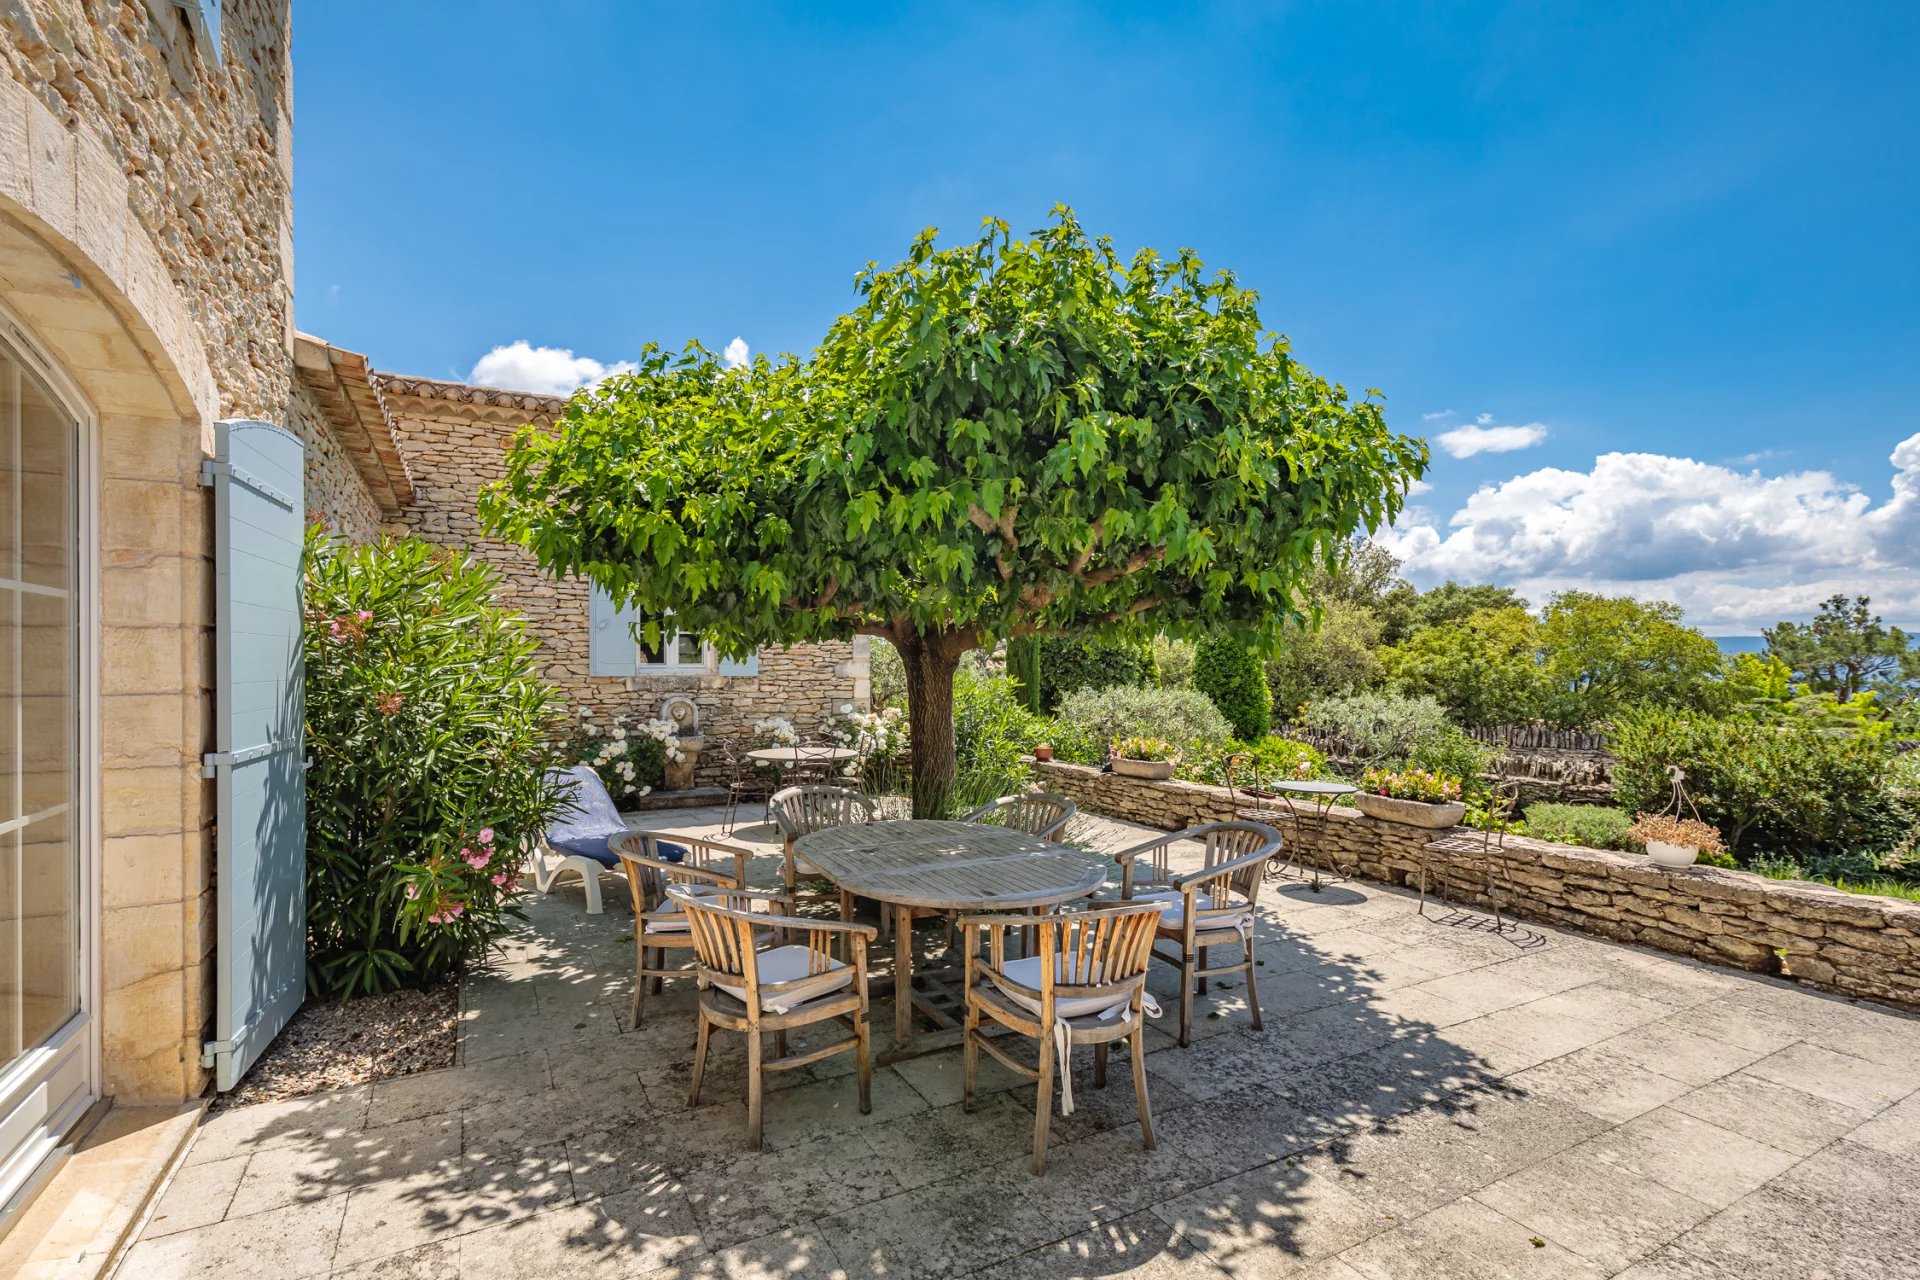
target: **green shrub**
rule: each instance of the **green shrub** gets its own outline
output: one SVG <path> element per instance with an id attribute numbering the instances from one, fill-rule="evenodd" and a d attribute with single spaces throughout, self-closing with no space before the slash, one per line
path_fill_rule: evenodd
<path id="1" fill-rule="evenodd" d="M 1230 727 L 1212 700 L 1198 690 L 1119 686 L 1101 689 L 1082 689 L 1066 695 L 1048 731 L 1059 758 L 1094 764 L 1105 760 L 1106 745 L 1116 738 L 1146 736 L 1181 744 L 1197 741 L 1224 741 L 1232 736 Z M 1093 760 L 1066 755 L 1063 751 L 1084 741 L 1099 752 Z"/>
<path id="2" fill-rule="evenodd" d="M 1236 736 L 1247 741 L 1255 741 L 1267 735 L 1271 727 L 1272 701 L 1264 665 L 1257 655 L 1239 638 L 1225 633 L 1210 636 L 1200 642 L 1196 649 L 1192 674 L 1193 687 L 1209 696 L 1232 727 Z"/>
<path id="3" fill-rule="evenodd" d="M 1073 635 L 1052 635 L 1009 640 L 1006 651 L 1007 674 L 1019 683 L 1025 704 L 1035 711 L 1052 712 L 1066 694 L 1080 688 L 1101 688 L 1119 685 L 1146 685 L 1156 682 L 1154 657 L 1148 641 L 1124 637 L 1092 637 Z"/>
<path id="4" fill-rule="evenodd" d="M 1190 687 L 1196 647 L 1191 641 L 1158 635 L 1152 640 L 1152 657 L 1158 683 L 1164 687 L 1181 688 Z"/>
<path id="5" fill-rule="evenodd" d="M 1633 820 L 1627 811 L 1613 807 L 1542 802 L 1528 806 L 1525 811 L 1526 833 L 1541 839 L 1593 848 L 1626 851 L 1635 847 L 1627 834 Z"/>
<path id="6" fill-rule="evenodd" d="M 1022 758 L 1041 738 L 1046 723 L 1023 706 L 1016 685 L 1009 677 L 985 674 L 963 667 L 955 676 L 953 706 L 956 747 L 956 781 L 954 804 L 958 812 L 1001 795 L 1024 789 L 1029 778 Z"/>
<path id="7" fill-rule="evenodd" d="M 536 642 L 515 615 L 492 604 L 493 576 L 474 560 L 414 539 L 351 548 L 314 531 L 307 538 L 305 629 L 307 796 L 309 983 L 318 992 L 352 996 L 429 983 L 457 972 L 505 930 L 515 906 L 524 851 L 562 801 L 546 771 L 561 760 L 549 744 L 556 710 L 553 694 L 537 675 Z"/>
<path id="8" fill-rule="evenodd" d="M 1225 786 L 1230 781 L 1236 786 L 1268 785 L 1284 780 L 1308 780 L 1332 776 L 1325 756 L 1309 744 L 1269 734 L 1252 745 L 1235 739 L 1190 742 L 1185 748 L 1175 775 L 1185 780 Z"/>
<path id="9" fill-rule="evenodd" d="M 1316 700 L 1309 705 L 1305 720 L 1306 726 L 1340 739 L 1364 765 L 1409 760 L 1417 749 L 1456 733 L 1442 704 L 1429 697 L 1377 692 L 1367 692 Z"/>
<path id="10" fill-rule="evenodd" d="M 1761 723 L 1642 708 L 1619 716 L 1610 735 L 1617 798 L 1628 811 L 1657 811 L 1670 801 L 1669 764 L 1684 769 L 1686 790 L 1702 817 L 1723 832 L 1730 851 L 1741 861 L 1758 849 L 1800 858 L 1893 848 L 1909 831 L 1909 818 L 1899 788 L 1900 769 L 1885 739 L 1876 735 L 1834 733 L 1793 721 Z"/>

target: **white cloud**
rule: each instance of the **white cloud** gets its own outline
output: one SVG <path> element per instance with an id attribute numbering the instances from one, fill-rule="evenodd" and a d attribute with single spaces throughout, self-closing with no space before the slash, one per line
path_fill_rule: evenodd
<path id="1" fill-rule="evenodd" d="M 1474 424 L 1457 427 L 1441 433 L 1435 437 L 1435 442 L 1453 458 L 1467 458 L 1483 453 L 1506 453 L 1532 447 L 1547 439 L 1548 430 L 1545 425 L 1537 422 L 1521 425 L 1494 425 L 1491 414 L 1479 414 Z"/>
<path id="2" fill-rule="evenodd" d="M 600 381 L 613 374 L 633 370 L 632 362 L 619 362 L 609 365 L 585 356 L 576 356 L 570 348 L 534 347 L 522 339 L 507 345 L 494 347 L 476 362 L 467 378 L 469 383 L 548 395 L 566 395 L 583 386 Z"/>
<path id="3" fill-rule="evenodd" d="M 1425 480 L 1415 480 L 1409 483 L 1407 493 L 1409 497 L 1415 497 L 1426 494 L 1432 491 L 1433 485 Z"/>
<path id="4" fill-rule="evenodd" d="M 1446 419 L 1455 416 L 1455 411 L 1449 409 L 1435 412 L 1422 413 L 1422 421 L 1434 421 Z"/>
<path id="5" fill-rule="evenodd" d="M 723 361 L 731 368 L 745 367 L 750 361 L 750 348 L 743 338 L 737 336 L 726 345 L 722 355 Z"/>
<path id="6" fill-rule="evenodd" d="M 1598 457 L 1588 472 L 1545 467 L 1480 489 L 1444 523 L 1409 513 L 1383 540 L 1422 581 L 1447 577 L 1506 583 L 1537 601 L 1554 591 L 1572 587 L 1679 600 L 1695 623 L 1716 631 L 1754 629 L 1782 618 L 1808 615 L 1821 599 L 1837 591 L 1873 594 L 1877 608 L 1894 621 L 1920 620 L 1920 616 L 1920 433 L 1892 450 L 1892 497 L 1881 503 L 1822 470 L 1772 476 L 1666 455 L 1613 453 Z"/>

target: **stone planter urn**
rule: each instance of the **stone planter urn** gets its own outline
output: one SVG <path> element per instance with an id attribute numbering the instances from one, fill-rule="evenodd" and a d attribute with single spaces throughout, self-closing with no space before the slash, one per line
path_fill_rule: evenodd
<path id="1" fill-rule="evenodd" d="M 1151 780 L 1166 780 L 1172 777 L 1175 763 L 1171 761 L 1150 761 L 1113 757 L 1110 762 L 1113 772 L 1122 776 Z"/>
<path id="2" fill-rule="evenodd" d="M 680 761 L 669 760 L 664 764 L 662 791 L 682 791 L 690 788 L 699 756 L 704 745 L 704 738 L 697 736 L 679 736 L 675 740 L 681 754 Z"/>
<path id="3" fill-rule="evenodd" d="M 1449 829 L 1457 825 L 1465 814 L 1465 804 L 1459 801 L 1435 804 L 1391 797 L 1360 791 L 1348 798 L 1352 806 L 1369 817 L 1427 829 Z"/>

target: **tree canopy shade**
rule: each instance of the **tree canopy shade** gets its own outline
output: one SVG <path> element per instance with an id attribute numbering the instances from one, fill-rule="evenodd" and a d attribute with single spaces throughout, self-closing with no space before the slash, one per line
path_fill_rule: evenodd
<path id="1" fill-rule="evenodd" d="M 650 345 L 633 371 L 576 394 L 552 431 L 522 431 L 502 479 L 481 500 L 491 530 L 523 543 L 549 571 L 583 575 L 648 617 L 649 641 L 662 615 L 735 655 L 764 645 L 870 634 L 890 639 L 905 660 L 918 814 L 942 810 L 953 780 L 952 675 L 963 652 L 1015 635 L 1150 625 L 1177 635 L 1228 627 L 1259 634 L 1299 612 L 1298 597 L 1318 558 L 1392 519 L 1428 459 L 1423 442 L 1390 431 L 1373 396 L 1358 398 L 1301 366 L 1258 318 L 1255 294 L 1184 250 L 1169 261 L 1146 249 L 1125 261 L 1060 208 L 1052 225 L 1020 240 L 992 219 L 974 242 L 938 250 L 932 230 L 916 238 L 904 262 L 857 275 L 858 305 L 833 324 L 813 356 L 729 369 L 696 343 L 673 355 Z"/>

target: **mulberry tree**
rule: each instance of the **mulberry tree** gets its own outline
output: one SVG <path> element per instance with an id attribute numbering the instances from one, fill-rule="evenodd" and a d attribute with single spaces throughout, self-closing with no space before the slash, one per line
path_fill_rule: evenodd
<path id="1" fill-rule="evenodd" d="M 834 322 L 813 354 L 731 368 L 696 343 L 674 353 L 649 345 L 634 370 L 577 393 L 552 429 L 523 429 L 512 446 L 504 478 L 482 495 L 482 515 L 494 533 L 523 544 L 549 572 L 582 576 L 644 615 L 650 645 L 663 617 L 736 656 L 763 646 L 874 634 L 899 648 L 907 676 L 916 815 L 942 816 L 955 782 L 952 683 L 962 654 L 1014 636 L 1107 628 L 1195 634 L 1226 628 L 1260 639 L 1294 616 L 1318 561 L 1391 520 L 1427 461 L 1424 443 L 1389 430 L 1374 393 L 1358 398 L 1304 368 L 1259 320 L 1256 295 L 1184 250 L 1168 260 L 1147 249 L 1124 260 L 1061 207 L 1048 227 L 1020 240 L 994 219 L 972 243 L 937 249 L 933 230 L 916 237 L 905 261 L 856 276 L 857 306 Z"/>

